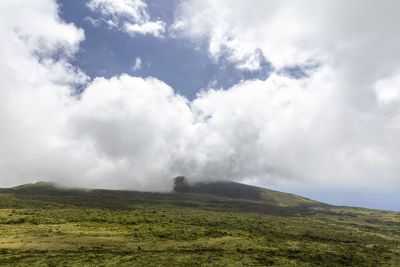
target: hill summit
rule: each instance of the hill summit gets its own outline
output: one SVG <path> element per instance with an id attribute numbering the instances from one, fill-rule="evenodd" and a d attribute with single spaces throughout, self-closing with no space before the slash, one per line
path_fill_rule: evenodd
<path id="1" fill-rule="evenodd" d="M 13 189 L 49 189 L 55 189 L 58 187 L 56 183 L 50 182 L 38 181 L 40 182 L 32 183 L 31 183 L 20 185 L 13 187 Z"/>

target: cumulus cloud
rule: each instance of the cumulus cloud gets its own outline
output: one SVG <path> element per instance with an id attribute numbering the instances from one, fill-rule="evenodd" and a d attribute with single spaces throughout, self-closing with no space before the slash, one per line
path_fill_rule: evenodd
<path id="1" fill-rule="evenodd" d="M 165 30 L 165 22 L 160 20 L 154 21 L 150 21 L 150 16 L 147 11 L 147 7 L 146 3 L 140 0 L 90 0 L 88 6 L 91 10 L 101 14 L 101 19 L 107 23 L 112 28 L 116 28 L 133 36 L 136 34 L 148 35 L 152 35 L 155 37 L 163 37 Z M 90 21 L 98 21 L 92 19 Z"/>
<path id="2" fill-rule="evenodd" d="M 275 162 L 272 169 L 276 170 L 283 169 L 277 177 L 319 177 L 316 182 L 326 179 L 333 183 L 339 182 L 370 185 L 374 179 L 376 183 L 390 183 L 396 181 L 398 158 L 394 149 L 399 146 L 394 137 L 398 135 L 398 106 L 400 66 L 400 53 L 396 50 L 400 43 L 399 32 L 396 25 L 400 22 L 395 10 L 400 7 L 397 1 L 388 0 L 378 3 L 374 1 L 299 1 L 232 1 L 222 0 L 210 1 L 190 0 L 181 3 L 172 29 L 178 37 L 187 38 L 200 45 L 206 44 L 211 57 L 217 60 L 221 58 L 229 60 L 239 68 L 255 69 L 260 68 L 259 63 L 262 57 L 256 58 L 261 53 L 273 65 L 277 74 L 285 75 L 285 69 L 294 67 L 310 76 L 304 81 L 296 81 L 305 91 L 299 95 L 293 89 L 286 104 L 271 110 L 278 118 L 291 110 L 294 104 L 297 108 L 293 110 L 295 116 L 286 122 L 287 117 L 276 122 L 275 127 L 280 140 L 284 140 L 287 145 L 280 147 L 274 154 L 267 157 Z M 300 120 L 309 123 L 307 128 L 295 128 Z M 271 104 L 269 97 L 263 96 L 266 112 Z M 235 87 L 219 94 L 230 95 Z M 307 106 L 308 111 L 314 110 L 311 114 L 301 110 Z M 242 97 L 252 99 L 251 92 Z M 277 160 L 286 153 L 290 157 Z M 275 141 L 268 150 L 278 145 Z M 268 118 L 267 112 L 262 118 Z M 288 126 L 287 132 L 281 132 Z M 258 125 L 265 125 L 261 120 Z"/>
<path id="3" fill-rule="evenodd" d="M 98 78 L 90 82 L 85 74 L 67 62 L 79 48 L 79 44 L 84 38 L 83 31 L 72 24 L 67 24 L 59 19 L 57 3 L 51 0 L 39 0 L 32 4 L 14 0 L 0 3 L 0 28 L 1 50 L 0 76 L 2 83 L 0 94 L 0 159 L 0 186 L 8 186 L 41 180 L 54 181 L 67 185 L 75 186 L 144 189 L 151 190 L 169 190 L 171 176 L 179 174 L 171 172 L 174 150 L 179 150 L 182 135 L 186 134 L 184 125 L 191 125 L 191 114 L 185 98 L 174 95 L 173 89 L 162 82 L 151 78 L 147 79 L 135 78 L 125 75 L 110 79 Z M 85 87 L 84 93 L 79 95 L 75 91 L 77 86 Z"/>
<path id="4" fill-rule="evenodd" d="M 293 2 L 289 5 L 271 1 L 268 9 L 256 8 L 242 1 L 229 6 L 223 1 L 206 2 L 186 1 L 179 16 L 180 24 L 198 26 L 187 33 L 190 38 L 209 38 L 212 53 L 219 54 L 220 45 L 211 44 L 216 37 L 209 35 L 217 31 L 222 41 L 228 33 L 233 46 L 229 49 L 234 63 L 257 66 L 247 59 L 253 52 L 251 44 L 262 52 L 276 67 L 318 60 L 319 67 L 309 70 L 307 77 L 298 80 L 274 73 L 266 80 L 243 81 L 227 90 L 210 89 L 202 92 L 191 102 L 174 92 L 173 88 L 158 79 L 133 77 L 125 74 L 108 79 L 99 77 L 91 81 L 77 68 L 68 63 L 84 38 L 83 31 L 60 20 L 56 3 L 51 0 L 37 0 L 34 5 L 21 0 L 0 2 L 0 57 L 0 76 L 2 83 L 0 94 L 0 185 L 5 186 L 40 180 L 57 181 L 67 185 L 165 191 L 171 188 L 171 178 L 177 175 L 187 175 L 189 179 L 199 181 L 223 179 L 252 182 L 269 185 L 280 181 L 315 184 L 330 187 L 394 187 L 400 185 L 397 175 L 400 171 L 399 138 L 400 133 L 398 55 L 394 48 L 397 44 L 396 23 L 378 31 L 342 29 L 328 23 L 322 2 L 313 2 L 322 15 L 304 15 L 307 9 Z M 314 37 L 307 37 L 304 30 L 294 36 L 283 36 L 280 32 L 280 16 L 289 19 L 294 12 L 299 23 L 304 19 Z M 384 18 L 373 17 L 373 9 L 388 12 L 388 18 L 397 19 L 384 6 L 367 7 L 371 14 L 357 17 L 367 23 L 371 17 L 383 23 Z M 144 9 L 135 9 L 128 5 L 128 15 L 138 21 Z M 221 9 L 217 19 L 207 21 L 202 16 L 210 18 L 214 8 Z M 334 29 L 328 34 L 316 30 L 321 24 Z M 331 35 L 341 38 L 331 44 L 323 39 Z M 110 15 L 123 13 L 116 3 Z M 243 55 L 236 55 L 236 44 L 244 48 Z M 232 29 L 219 28 L 219 23 L 233 24 Z M 77 85 L 85 87 L 83 92 L 77 96 L 75 89 Z M 200 12 L 185 18 L 191 8 Z M 332 9 L 341 3 L 325 2 Z M 244 33 L 243 38 L 235 39 L 235 33 Z M 288 53 L 293 45 L 299 53 Z M 380 47 L 383 51 L 375 51 L 373 47 Z M 357 21 L 357 26 L 362 28 L 364 24 Z M 228 17 L 234 21 L 222 22 Z M 269 14 L 275 14 L 271 22 Z"/>
<path id="5" fill-rule="evenodd" d="M 23 40 L 24 49 L 38 54 L 44 56 L 48 56 L 62 51 L 65 55 L 70 56 L 76 52 L 79 47 L 79 42 L 85 38 L 82 30 L 78 29 L 72 24 L 63 23 L 59 22 L 58 7 L 55 3 L 47 1 L 40 0 L 34 3 L 25 3 L 24 5 L 19 1 L 2 1 L 0 4 L 0 11 L 3 28 L 2 34 L 4 37 L 1 41 L 5 42 L 4 47 L 10 42 L 14 41 L 16 45 L 20 45 Z M 5 39 L 5 37 L 13 38 L 12 40 Z"/>
<path id="6" fill-rule="evenodd" d="M 70 96 L 74 93 L 73 86 L 87 82 L 87 76 L 65 61 L 79 48 L 79 44 L 84 38 L 83 31 L 71 24 L 67 24 L 61 21 L 58 16 L 58 7 L 54 1 L 40 0 L 34 2 L 19 1 L 1 1 L 0 6 L 0 55 L 2 59 L 0 66 L 0 78 L 2 85 L 0 91 L 0 125 L 1 147 L 0 180 L 3 185 L 25 182 L 41 177 L 49 179 L 53 177 L 66 178 L 69 168 L 73 169 L 73 162 L 64 147 L 69 141 L 64 138 L 65 122 L 68 116 L 68 108 L 73 100 Z M 53 55 L 59 56 L 59 60 L 52 60 Z"/>
<path id="7" fill-rule="evenodd" d="M 182 2 L 177 13 L 176 21 L 172 27 L 177 34 L 189 38 L 198 43 L 207 42 L 210 55 L 216 58 L 225 56 L 233 62 L 239 65 L 248 62 L 249 68 L 258 67 L 253 57 L 257 50 L 261 50 L 264 55 L 277 69 L 287 66 L 309 64 L 315 61 L 334 64 L 348 64 L 349 70 L 358 71 L 359 75 L 363 75 L 364 71 L 375 72 L 385 72 L 380 68 L 389 68 L 398 62 L 397 48 L 399 44 L 398 31 L 396 26 L 399 21 L 396 11 L 400 4 L 394 0 L 386 0 L 379 3 L 371 0 L 365 1 L 357 0 L 350 3 L 344 0 L 334 1 L 320 1 L 316 0 L 298 1 L 262 1 L 252 0 L 248 1 L 232 0 L 191 0 Z"/>
<path id="8" fill-rule="evenodd" d="M 385 186 L 399 183 L 397 178 L 399 158 L 395 152 L 400 144 L 394 140 L 398 134 L 398 115 L 382 113 L 377 106 L 368 111 L 360 110 L 349 105 L 339 88 L 335 74 L 330 68 L 325 68 L 306 80 L 296 80 L 275 75 L 264 81 L 250 81 L 241 83 L 225 91 L 207 91 L 192 103 L 193 111 L 206 118 L 203 123 L 207 133 L 202 141 L 197 143 L 196 151 L 206 151 L 204 157 L 209 162 L 201 167 L 199 173 L 208 177 L 215 175 L 227 179 L 246 180 L 261 184 L 270 184 L 283 180 L 323 186 L 342 187 Z M 207 146 L 207 139 L 211 136 L 219 141 L 213 146 Z M 218 151 L 218 156 L 212 155 Z M 204 146 L 210 149 L 203 150 Z"/>
<path id="9" fill-rule="evenodd" d="M 109 80 L 102 78 L 95 79 L 82 95 L 80 100 L 72 110 L 70 120 L 72 138 L 85 147 L 86 151 L 95 162 L 89 178 L 104 185 L 114 187 L 131 187 L 164 190 L 168 189 L 173 175 L 180 174 L 172 169 L 174 159 L 178 156 L 192 124 L 193 118 L 186 99 L 174 94 L 173 89 L 157 79 L 151 78 L 145 79 L 123 75 Z"/>

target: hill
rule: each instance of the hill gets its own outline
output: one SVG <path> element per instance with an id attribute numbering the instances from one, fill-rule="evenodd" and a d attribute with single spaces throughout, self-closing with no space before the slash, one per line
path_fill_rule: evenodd
<path id="1" fill-rule="evenodd" d="M 400 262 L 400 214 L 386 211 L 331 206 L 294 195 L 236 183 L 226 182 L 188 184 L 185 179 L 179 178 L 175 180 L 175 192 L 162 194 L 130 191 L 65 189 L 46 183 L 25 185 L 12 188 L 0 189 L 0 266 L 36 265 L 57 266 L 86 265 L 147 266 L 173 265 L 178 266 L 328 266 L 398 266 Z"/>
<path id="2" fill-rule="evenodd" d="M 254 186 L 233 182 L 224 181 L 212 182 L 201 182 L 190 185 L 184 176 L 179 176 L 174 179 L 174 192 L 181 192 L 201 194 L 208 194 L 223 197 L 238 199 L 244 199 L 257 201 L 269 205 L 280 207 L 297 207 L 304 206 L 302 207 L 321 205 L 322 203 L 292 194 L 276 191 Z"/>
<path id="3" fill-rule="evenodd" d="M 54 183 L 50 182 L 46 182 L 40 181 L 41 182 L 25 184 L 13 187 L 13 189 L 20 190 L 25 190 L 36 189 L 56 189 L 57 187 L 58 186 Z"/>

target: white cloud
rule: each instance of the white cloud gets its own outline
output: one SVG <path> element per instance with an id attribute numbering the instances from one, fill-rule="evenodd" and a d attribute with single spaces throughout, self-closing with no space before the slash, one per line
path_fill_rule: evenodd
<path id="1" fill-rule="evenodd" d="M 75 86 L 87 83 L 87 78 L 80 70 L 65 61 L 79 48 L 79 44 L 84 38 L 83 31 L 60 20 L 56 3 L 50 0 L 39 0 L 31 5 L 25 1 L 12 0 L 0 2 L 0 55 L 2 59 L 0 66 L 0 78 L 2 82 L 0 93 L 0 167 L 0 186 L 8 186 L 40 180 L 54 181 L 69 185 L 95 187 L 148 189 L 167 190 L 173 176 L 178 174 L 171 169 L 174 151 L 179 149 L 186 125 L 190 125 L 191 115 L 186 99 L 174 95 L 173 90 L 165 84 L 155 79 L 132 78 L 126 75 L 108 80 L 103 78 L 96 79 L 87 86 L 84 93 L 78 97 L 74 97 Z M 63 55 L 60 60 L 55 60 L 50 57 L 54 52 Z"/>
<path id="2" fill-rule="evenodd" d="M 135 63 L 132 67 L 132 70 L 135 71 L 140 70 L 142 67 L 142 61 L 140 57 L 137 57 L 135 61 Z"/>
<path id="3" fill-rule="evenodd" d="M 97 27 L 101 24 L 102 21 L 99 19 L 95 19 L 91 17 L 87 16 L 84 20 L 92 25 L 92 26 Z"/>
<path id="4" fill-rule="evenodd" d="M 97 78 L 88 84 L 79 98 L 73 96 L 75 84 L 87 84 L 87 77 L 78 69 L 65 61 L 75 53 L 84 37 L 82 31 L 73 25 L 64 23 L 57 15 L 57 6 L 53 0 L 38 0 L 33 4 L 15 0 L 0 2 L 0 58 L 0 78 L 2 82 L 0 93 L 0 186 L 6 186 L 39 180 L 51 180 L 77 186 L 162 190 L 168 189 L 174 175 L 184 175 L 197 180 L 218 179 L 247 180 L 266 185 L 281 182 L 315 184 L 331 188 L 340 187 L 360 188 L 365 187 L 381 188 L 399 187 L 398 174 L 400 170 L 399 139 L 400 132 L 398 70 L 398 52 L 390 49 L 397 41 L 395 26 L 387 28 L 388 33 L 372 33 L 366 43 L 367 29 L 361 41 L 351 42 L 360 46 L 356 52 L 348 43 L 339 50 L 334 43 L 331 51 L 326 43 L 316 54 L 320 59 L 338 55 L 336 60 L 327 60 L 307 78 L 296 80 L 274 74 L 267 80 L 244 81 L 224 91 L 211 89 L 200 94 L 191 102 L 176 94 L 171 87 L 153 77 L 145 79 L 123 75 L 109 79 Z M 262 16 L 255 13 L 252 21 L 242 21 L 240 15 L 232 24 L 233 29 L 250 27 L 255 36 L 264 32 L 264 22 L 257 28 L 256 23 Z M 268 44 L 278 58 L 272 62 L 304 62 L 297 55 L 285 54 L 287 45 L 275 46 Z M 208 30 L 201 18 L 194 16 L 199 22 L 194 36 Z M 366 49 L 361 43 L 367 46 L 388 49 L 391 53 Z M 309 55 L 309 46 L 295 45 L 300 52 Z M 47 56 L 61 51 L 63 56 L 57 61 Z M 236 2 L 244 11 L 252 13 L 252 7 Z M 237 14 L 243 11 L 222 9 L 221 13 Z M 346 34 L 337 29 L 335 36 L 354 36 Z M 264 50 L 260 38 L 254 46 Z M 245 57 L 239 59 L 238 64 L 248 64 Z M 223 37 L 225 32 L 216 27 L 216 31 Z M 263 13 L 275 13 L 270 8 Z M 246 33 L 242 39 L 248 43 Z M 384 42 L 375 40 L 384 37 Z M 208 8 L 208 2 L 201 2 Z M 213 2 L 217 7 L 221 2 Z"/>
<path id="5" fill-rule="evenodd" d="M 126 23 L 125 26 L 125 31 L 134 36 L 136 33 L 144 35 L 149 34 L 150 34 L 156 37 L 162 37 L 164 32 L 165 32 L 165 23 L 161 21 L 158 21 L 154 22 L 147 22 L 141 25 L 137 24 Z"/>
<path id="6" fill-rule="evenodd" d="M 349 2 L 342 0 L 320 1 L 316 0 L 298 1 L 280 1 L 276 0 L 266 1 L 251 0 L 247 1 L 233 0 L 189 0 L 181 3 L 175 23 L 172 27 L 178 35 L 190 38 L 196 42 L 207 42 L 211 57 L 217 58 L 228 54 L 228 59 L 242 66 L 251 60 L 257 49 L 261 50 L 266 57 L 278 69 L 288 65 L 308 64 L 316 61 L 331 64 L 346 64 L 349 70 L 361 76 L 384 72 L 384 68 L 389 68 L 398 62 L 399 56 L 397 49 L 400 42 L 397 26 L 400 20 L 396 11 L 400 6 L 400 2 L 393 0 L 386 0 L 382 2 L 357 0 Z M 250 69 L 258 65 L 249 63 Z"/>
<path id="7" fill-rule="evenodd" d="M 79 48 L 79 44 L 84 38 L 83 31 L 71 24 L 67 24 L 61 21 L 58 16 L 58 7 L 54 1 L 42 0 L 31 2 L 15 0 L 0 2 L 0 56 L 2 60 L 0 64 L 0 79 L 2 83 L 0 91 L 0 144 L 2 148 L 0 152 L 0 180 L 3 185 L 26 182 L 39 177 L 45 178 L 56 177 L 60 179 L 69 177 L 73 171 L 74 162 L 65 147 L 69 140 L 64 137 L 66 122 L 68 115 L 68 108 L 74 100 L 70 96 L 74 90 L 72 86 L 87 82 L 87 77 L 76 68 L 66 62 L 64 57 L 70 57 Z M 51 60 L 49 56 L 55 54 L 62 55 L 61 59 L 57 61 Z"/>
<path id="8" fill-rule="evenodd" d="M 364 185 L 385 186 L 398 183 L 396 166 L 400 163 L 395 151 L 399 144 L 395 137 L 399 135 L 398 128 L 400 60 L 398 49 L 400 42 L 398 26 L 400 19 L 396 12 L 400 5 L 399 1 L 316 1 L 262 1 L 216 0 L 211 1 L 189 0 L 181 3 L 175 23 L 171 28 L 178 37 L 187 38 L 200 45 L 206 43 L 211 57 L 217 60 L 222 57 L 229 60 L 239 68 L 250 70 L 260 68 L 260 58 L 255 58 L 259 51 L 271 62 L 277 73 L 286 67 L 314 65 L 319 67 L 306 72 L 311 76 L 303 81 L 296 81 L 291 87 L 303 90 L 282 90 L 290 92 L 285 104 L 274 106 L 275 101 L 264 95 L 259 97 L 266 107 L 260 107 L 258 118 L 267 119 L 272 112 L 277 119 L 264 134 L 275 140 L 262 154 L 272 163 L 270 169 L 278 177 L 303 177 L 323 184 Z M 225 99 L 236 91 L 235 87 L 226 91 L 212 94 L 222 95 L 220 102 L 215 102 L 212 106 L 232 105 L 232 109 L 238 108 Z M 253 90 L 248 83 L 242 94 L 242 99 L 252 99 L 242 110 L 253 110 Z M 261 120 L 254 124 L 265 128 L 265 122 Z M 268 144 L 267 139 L 256 147 L 260 148 Z M 244 111 L 244 118 L 253 116 Z M 202 101 L 203 96 L 194 102 Z M 281 81 L 274 85 L 280 87 Z M 226 130 L 233 128 L 225 125 Z M 267 151 L 274 151 L 273 156 Z M 299 122 L 305 123 L 301 128 Z M 275 131 L 277 136 L 271 136 Z"/>
<path id="9" fill-rule="evenodd" d="M 58 7 L 55 3 L 43 0 L 25 3 L 22 8 L 21 1 L 1 1 L 0 6 L 0 13 L 1 19 L 5 26 L 2 33 L 5 36 L 14 37 L 9 42 L 13 41 L 18 45 L 18 40 L 23 39 L 25 45 L 32 52 L 47 56 L 51 54 L 59 52 L 60 49 L 67 55 L 71 55 L 75 53 L 79 47 L 79 42 L 85 38 L 82 30 L 76 28 L 73 24 L 57 23 L 58 17 Z M 46 16 L 41 16 L 41 14 L 46 14 Z M 3 37 L 1 41 L 6 41 Z"/>
<path id="10" fill-rule="evenodd" d="M 227 90 L 210 90 L 201 94 L 192 103 L 173 93 L 173 89 L 156 79 L 141 79 L 125 75 L 108 80 L 103 78 L 95 80 L 87 89 L 71 114 L 69 126 L 72 131 L 71 139 L 86 149 L 86 159 L 93 159 L 94 164 L 80 175 L 87 184 L 95 183 L 110 187 L 127 187 L 162 190 L 170 186 L 170 178 L 182 173 L 194 180 L 211 180 L 215 179 L 246 180 L 270 185 L 282 181 L 297 183 L 301 182 L 334 188 L 361 188 L 365 187 L 386 188 L 399 184 L 397 177 L 400 159 L 396 152 L 400 145 L 396 140 L 399 133 L 398 114 L 387 115 L 373 110 L 369 112 L 353 109 L 343 98 L 342 92 L 337 90 L 337 78 L 330 68 L 325 68 L 311 77 L 300 81 L 275 75 L 264 81 L 251 81 L 243 82 Z M 120 177 L 111 181 L 109 177 Z"/>
<path id="11" fill-rule="evenodd" d="M 317 184 L 321 186 L 362 188 L 363 186 L 386 187 L 390 184 L 398 184 L 397 174 L 400 159 L 395 152 L 399 145 L 394 139 L 399 135 L 398 122 L 398 115 L 393 114 L 389 116 L 374 109 L 368 111 L 355 109 L 344 100 L 342 92 L 338 89 L 337 78 L 330 68 L 325 68 L 310 78 L 300 81 L 274 75 L 265 81 L 252 81 L 242 83 L 226 91 L 208 91 L 193 102 L 194 111 L 207 118 L 203 123 L 207 133 L 204 141 L 211 136 L 219 142 L 213 146 L 209 146 L 205 156 L 210 162 L 202 167 L 199 173 L 211 177 L 215 175 L 229 179 L 244 179 L 266 185 L 282 180 L 297 182 L 302 181 L 306 184 Z M 193 151 L 203 151 L 203 142 L 197 142 L 198 147 Z M 217 158 L 213 153 L 219 150 Z"/>
<path id="12" fill-rule="evenodd" d="M 187 136 L 187 132 L 192 124 L 193 117 L 185 99 L 174 94 L 172 89 L 164 83 L 154 78 L 144 79 L 124 75 L 110 79 L 98 78 L 87 88 L 73 110 L 70 125 L 73 130 L 73 138 L 86 147 L 86 151 L 95 162 L 89 173 L 95 173 L 87 178 L 109 187 L 152 188 L 165 191 L 169 186 L 173 175 L 179 175 L 171 167 L 175 158 L 179 155 L 180 147 Z M 111 177 L 119 177 L 111 180 Z"/>
<path id="13" fill-rule="evenodd" d="M 165 30 L 165 24 L 162 20 L 152 21 L 150 20 L 150 16 L 147 11 L 147 4 L 141 0 L 90 0 L 88 7 L 93 11 L 99 12 L 101 15 L 103 20 L 112 28 L 116 28 L 133 36 L 136 34 L 148 35 L 152 35 L 155 37 L 163 37 Z"/>
<path id="14" fill-rule="evenodd" d="M 374 86 L 379 101 L 385 103 L 383 104 L 387 104 L 391 102 L 398 102 L 400 99 L 400 72 L 395 74 L 396 75 L 377 80 Z"/>

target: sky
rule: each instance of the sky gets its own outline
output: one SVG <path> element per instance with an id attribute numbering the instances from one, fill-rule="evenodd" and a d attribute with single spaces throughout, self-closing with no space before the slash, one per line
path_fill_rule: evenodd
<path id="1" fill-rule="evenodd" d="M 156 191 L 165 192 L 171 190 L 173 177 L 184 174 L 191 182 L 225 180 L 236 181 L 298 194 L 331 204 L 359 206 L 400 211 L 400 59 L 399 1 L 391 0 L 378 1 L 368 0 L 287 1 L 191 0 L 37 0 L 33 2 L 20 0 L 5 0 L 0 2 L 0 132 L 0 187 L 39 181 L 53 181 L 66 186 Z"/>

